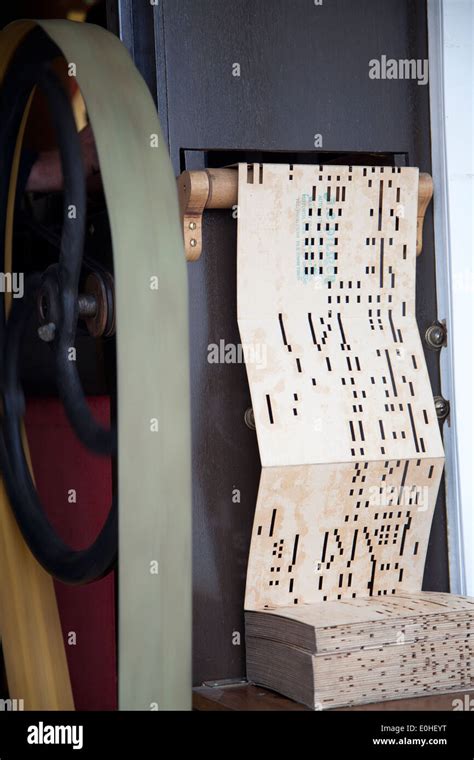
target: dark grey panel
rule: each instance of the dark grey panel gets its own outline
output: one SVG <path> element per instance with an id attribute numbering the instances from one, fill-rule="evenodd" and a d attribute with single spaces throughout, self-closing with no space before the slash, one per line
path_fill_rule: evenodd
<path id="1" fill-rule="evenodd" d="M 416 82 L 371 80 L 368 76 L 368 61 L 381 56 L 410 57 L 419 45 L 413 30 L 420 3 L 411 3 L 404 0 L 325 0 L 321 7 L 309 0 L 165 0 L 165 33 L 171 154 L 175 162 L 180 147 L 306 150 L 314 148 L 314 133 L 323 134 L 324 150 L 405 151 L 413 148 L 421 91 Z M 232 65 L 235 61 L 241 65 L 241 78 L 232 77 Z"/>

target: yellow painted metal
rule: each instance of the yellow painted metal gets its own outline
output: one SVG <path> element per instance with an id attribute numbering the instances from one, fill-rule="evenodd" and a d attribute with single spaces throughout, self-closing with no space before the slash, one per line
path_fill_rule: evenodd
<path id="1" fill-rule="evenodd" d="M 24 542 L 9 505 L 3 482 L 0 482 L 0 630 L 10 698 L 23 701 L 24 710 L 74 710 L 74 705 L 53 580 L 39 565 Z M 11 271 L 11 255 L 14 201 L 23 134 L 28 114 L 30 99 L 17 140 L 10 182 L 10 191 L 8 200 L 4 271 Z M 18 45 L 34 26 L 33 22 L 19 22 L 0 33 L 0 84 L 3 79 L 11 59 Z M 6 293 L 6 307 L 8 311 L 11 301 L 11 294 Z"/>

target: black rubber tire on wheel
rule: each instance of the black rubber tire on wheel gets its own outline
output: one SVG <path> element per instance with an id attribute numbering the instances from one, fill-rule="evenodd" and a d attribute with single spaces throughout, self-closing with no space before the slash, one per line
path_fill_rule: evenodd
<path id="1" fill-rule="evenodd" d="M 28 98 L 34 85 L 39 86 L 46 96 L 57 133 L 64 179 L 64 216 L 59 267 L 59 293 L 61 318 L 54 344 L 59 393 L 67 415 L 79 439 L 91 450 L 102 455 L 113 455 L 116 450 L 116 431 L 104 428 L 96 423 L 87 404 L 74 361 L 69 361 L 68 351 L 74 345 L 77 320 L 77 297 L 82 258 L 86 212 L 85 180 L 78 137 L 69 99 L 48 64 L 61 53 L 41 29 L 35 29 L 27 37 L 18 51 L 5 79 L 0 104 L 0 239 L 5 240 L 7 202 L 15 142 Z M 115 498 L 106 521 L 94 542 L 85 550 L 74 550 L 63 541 L 49 521 L 34 486 L 23 446 L 22 435 L 24 399 L 19 380 L 19 364 L 21 339 L 28 318 L 35 307 L 41 276 L 33 275 L 28 281 L 23 301 L 15 300 L 6 323 L 3 294 L 0 303 L 0 349 L 3 414 L 0 436 L 0 464 L 13 511 L 26 543 L 41 565 L 54 577 L 68 584 L 84 584 L 105 576 L 116 565 L 118 537 L 118 512 Z M 67 213 L 72 203 L 75 207 L 74 224 Z"/>

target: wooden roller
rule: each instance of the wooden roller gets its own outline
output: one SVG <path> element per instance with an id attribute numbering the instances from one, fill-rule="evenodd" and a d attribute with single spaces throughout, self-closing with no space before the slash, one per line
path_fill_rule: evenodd
<path id="1" fill-rule="evenodd" d="M 209 169 L 183 172 L 177 180 L 186 257 L 187 261 L 192 262 L 199 260 L 202 251 L 202 216 L 205 209 L 219 209 L 232 208 L 238 204 L 238 172 L 236 168 Z M 426 173 L 419 173 L 419 188 L 417 222 L 417 256 L 422 252 L 423 223 L 426 211 L 433 194 L 433 182 L 431 176 Z"/>

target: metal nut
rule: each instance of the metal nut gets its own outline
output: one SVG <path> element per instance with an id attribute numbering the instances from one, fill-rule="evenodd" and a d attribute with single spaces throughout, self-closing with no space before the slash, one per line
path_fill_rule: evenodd
<path id="1" fill-rule="evenodd" d="M 438 395 L 434 397 L 435 408 L 437 416 L 439 420 L 445 420 L 448 416 L 450 412 L 450 405 L 448 400 L 444 399 L 444 397 Z"/>
<path id="2" fill-rule="evenodd" d="M 248 428 L 252 430 L 256 430 L 255 418 L 254 415 L 253 409 L 254 408 L 250 407 L 245 411 L 244 416 L 244 421 Z"/>
<path id="3" fill-rule="evenodd" d="M 439 351 L 446 343 L 446 339 L 447 335 L 445 326 L 441 323 L 436 321 L 431 325 L 427 329 L 425 333 L 425 341 L 429 348 Z"/>
<path id="4" fill-rule="evenodd" d="M 38 335 L 41 340 L 48 343 L 54 341 L 55 337 L 56 329 L 56 325 L 51 322 L 40 326 L 37 330 Z"/>

